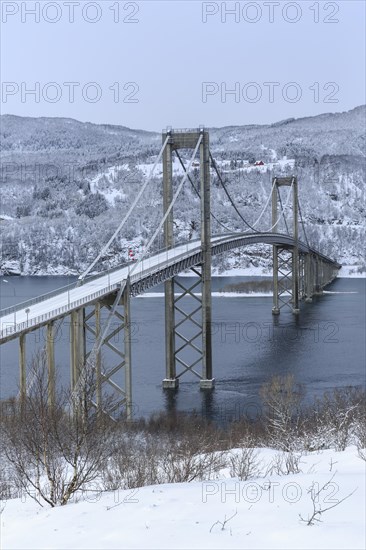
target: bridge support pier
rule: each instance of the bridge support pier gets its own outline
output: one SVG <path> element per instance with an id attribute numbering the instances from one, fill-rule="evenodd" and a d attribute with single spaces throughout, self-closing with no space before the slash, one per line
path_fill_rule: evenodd
<path id="1" fill-rule="evenodd" d="M 165 347 L 166 369 L 166 376 L 162 383 L 163 389 L 177 389 L 179 385 L 179 380 L 176 376 L 175 347 L 175 333 L 174 329 L 175 325 L 174 288 L 174 278 L 164 282 L 165 292 Z M 173 180 L 172 157 L 172 151 L 174 140 L 170 131 L 170 138 L 163 152 L 163 210 L 164 215 L 168 209 L 173 197 Z M 167 249 L 174 247 L 173 219 L 173 208 L 164 223 L 164 244 Z M 163 134 L 163 142 L 164 144 L 168 134 Z"/>
<path id="2" fill-rule="evenodd" d="M 316 257 L 315 260 L 315 287 L 314 294 L 317 295 L 322 295 L 323 291 L 321 283 L 322 277 L 322 269 L 321 262 L 320 258 Z"/>
<path id="3" fill-rule="evenodd" d="M 299 255 L 297 247 L 294 247 L 292 254 L 292 313 L 296 315 L 300 313 L 299 303 L 300 285 Z"/>
<path id="4" fill-rule="evenodd" d="M 278 259 L 278 248 L 275 244 L 273 247 L 273 300 L 272 315 L 280 315 L 279 300 L 279 282 Z"/>
<path id="5" fill-rule="evenodd" d="M 289 307 L 295 314 L 296 305 L 298 306 L 298 300 L 294 299 L 294 292 L 298 292 L 298 286 L 293 285 L 293 270 L 294 254 L 290 249 L 277 246 L 273 246 L 273 302 L 272 315 L 279 315 L 281 310 L 285 307 Z"/>
<path id="6" fill-rule="evenodd" d="M 203 255 L 203 264 L 201 269 L 202 281 L 202 378 L 199 383 L 201 389 L 211 389 L 215 386 L 215 381 L 213 377 L 212 352 L 212 333 L 211 329 L 212 319 L 211 269 L 212 265 L 211 242 L 211 220 L 210 177 L 209 150 L 209 137 L 207 132 L 203 132 L 203 140 L 200 147 L 200 185 L 201 207 L 201 244 Z"/>
<path id="7" fill-rule="evenodd" d="M 72 311 L 71 316 L 70 330 L 71 356 L 70 367 L 71 389 L 74 390 L 79 378 L 81 369 L 85 362 L 86 353 L 85 344 L 85 330 L 84 326 L 85 310 L 86 309 L 82 308 L 78 310 Z"/>
<path id="8" fill-rule="evenodd" d="M 212 358 L 204 353 L 210 352 L 211 340 L 211 320 L 205 319 L 204 292 L 204 267 L 190 268 L 198 279 L 191 283 L 185 284 L 186 280 L 173 279 L 173 314 L 169 318 L 174 320 L 174 324 L 171 328 L 172 338 L 170 349 L 174 349 L 174 355 L 167 357 L 167 366 L 173 369 L 167 371 L 167 376 L 163 381 L 163 389 L 177 389 L 179 385 L 179 380 L 185 373 L 189 372 L 199 378 L 201 389 L 211 389 L 215 386 L 212 376 Z M 197 367 L 201 365 L 201 374 Z M 176 371 L 178 365 L 180 372 Z"/>
<path id="9" fill-rule="evenodd" d="M 124 318 L 124 357 L 125 379 L 125 384 L 124 399 L 126 411 L 126 420 L 132 420 L 133 411 L 132 394 L 132 365 L 131 361 L 132 343 L 131 322 L 130 299 L 130 280 L 128 279 L 123 296 Z"/>
<path id="10" fill-rule="evenodd" d="M 314 275 L 313 271 L 314 263 L 313 258 L 311 254 L 305 254 L 305 270 L 304 275 L 305 297 L 305 303 L 312 303 L 312 298 L 314 291 Z"/>
<path id="11" fill-rule="evenodd" d="M 56 387 L 55 372 L 55 364 L 54 341 L 54 322 L 47 323 L 46 350 L 47 361 L 48 377 L 48 405 L 52 408 L 54 408 L 55 404 Z"/>
<path id="12" fill-rule="evenodd" d="M 175 311 L 174 288 L 174 278 L 165 282 L 165 340 L 166 362 L 166 377 L 162 383 L 164 389 L 177 389 L 179 385 L 179 380 L 176 376 L 175 345 Z"/>
<path id="13" fill-rule="evenodd" d="M 96 377 L 96 405 L 99 412 L 102 410 L 102 387 L 101 364 L 101 354 L 100 349 L 96 353 L 95 361 Z M 95 327 L 95 340 L 99 341 L 101 334 L 101 306 L 100 302 L 96 302 L 94 311 Z M 86 317 L 85 320 L 85 325 L 86 331 L 88 327 L 87 322 L 90 317 Z"/>
<path id="14" fill-rule="evenodd" d="M 22 403 L 24 402 L 27 394 L 26 383 L 26 333 L 22 333 L 19 338 L 19 379 L 20 399 Z"/>

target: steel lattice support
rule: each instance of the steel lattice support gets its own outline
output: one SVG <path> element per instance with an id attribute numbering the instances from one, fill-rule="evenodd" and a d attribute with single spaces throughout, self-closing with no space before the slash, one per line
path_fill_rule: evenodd
<path id="1" fill-rule="evenodd" d="M 279 178 L 273 178 L 272 205 L 272 232 L 277 234 L 280 220 L 278 213 L 279 189 L 282 186 L 289 186 L 292 190 L 292 229 L 294 244 L 290 250 L 282 248 L 278 246 L 273 246 L 273 304 L 272 313 L 278 315 L 281 309 L 286 305 L 290 306 L 294 314 L 299 314 L 300 284 L 300 274 L 301 268 L 300 264 L 298 240 L 298 195 L 297 178 L 293 176 L 289 177 Z M 286 298 L 290 295 L 290 300 Z"/>
<path id="2" fill-rule="evenodd" d="M 71 344 L 72 352 L 71 373 L 72 389 L 78 391 L 77 384 L 81 379 L 82 369 L 93 369 L 95 376 L 95 396 L 92 403 L 99 411 L 103 411 L 103 397 L 112 395 L 115 401 L 112 407 L 108 407 L 108 414 L 114 414 L 120 407 L 124 407 L 127 420 L 132 418 L 131 358 L 131 331 L 130 308 L 130 288 L 128 283 L 123 292 L 122 297 L 118 304 L 114 303 L 117 297 L 113 295 L 98 302 L 86 312 L 81 310 L 75 313 L 71 329 Z M 107 329 L 105 334 L 101 332 L 103 325 L 102 321 L 103 312 L 107 313 L 108 318 L 113 318 L 114 322 L 107 322 Z M 103 349 L 110 352 L 107 359 L 108 369 L 103 365 Z M 86 345 L 87 340 L 94 345 L 87 351 Z M 79 391 L 84 391 L 81 383 Z M 93 346 L 99 342 L 96 350 Z M 81 326 L 81 318 L 84 320 Z M 124 371 L 124 377 L 120 376 Z"/>
<path id="3" fill-rule="evenodd" d="M 71 355 L 70 362 L 70 370 L 71 388 L 73 391 L 76 387 L 80 376 L 80 374 L 85 362 L 86 353 L 85 326 L 84 328 L 85 311 L 84 307 L 76 310 L 71 313 L 70 332 L 70 351 Z"/>
<path id="4" fill-rule="evenodd" d="M 56 391 L 55 364 L 55 356 L 54 343 L 55 337 L 54 326 L 54 322 L 47 323 L 46 334 L 46 353 L 48 376 L 48 403 L 51 408 L 55 407 Z"/>
<path id="5" fill-rule="evenodd" d="M 273 249 L 274 263 L 273 272 L 274 282 L 273 303 L 272 314 L 279 314 L 281 309 L 288 307 L 293 310 L 294 299 L 293 298 L 293 288 L 292 279 L 294 255 L 291 249 L 274 246 Z"/>
<path id="6" fill-rule="evenodd" d="M 119 310 L 113 308 L 113 300 L 106 299 L 98 303 L 85 317 L 85 331 L 93 336 L 92 340 L 96 342 L 101 335 L 101 320 L 104 311 L 113 316 L 114 322 L 110 322 L 108 333 L 101 339 L 100 348 L 95 355 L 94 364 L 96 376 L 95 406 L 100 410 L 102 409 L 103 389 L 117 399 L 112 408 L 107 411 L 111 414 L 121 407 L 125 407 L 126 417 L 129 421 L 132 416 L 131 360 L 131 336 L 130 303 L 129 289 L 125 288 Z M 103 364 L 103 348 L 112 352 Z M 87 364 L 92 349 L 86 353 L 85 359 Z"/>
<path id="7" fill-rule="evenodd" d="M 205 387 L 207 382 L 205 364 L 203 330 L 203 294 L 202 292 L 204 283 L 203 278 L 203 266 L 190 269 L 195 277 L 194 283 L 185 284 L 185 278 L 178 280 L 173 278 L 173 283 L 174 297 L 173 301 L 174 315 L 174 324 L 172 328 L 174 351 L 174 355 L 172 363 L 174 364 L 174 374 L 176 382 L 172 384 L 172 379 L 165 379 L 162 385 L 166 388 L 174 388 L 178 386 L 179 379 L 189 371 L 200 380 L 201 387 Z"/>
<path id="8" fill-rule="evenodd" d="M 19 376 L 20 398 L 22 405 L 25 401 L 27 393 L 27 389 L 26 382 L 27 384 L 26 375 L 26 333 L 20 335 L 19 340 Z"/>
<path id="9" fill-rule="evenodd" d="M 164 151 L 163 158 L 163 204 L 164 214 L 166 213 L 173 197 L 172 164 L 172 151 L 178 149 L 191 149 L 196 147 L 198 140 L 203 137 L 199 147 L 200 163 L 200 197 L 201 225 L 201 246 L 202 256 L 201 271 L 194 270 L 199 276 L 199 281 L 195 287 L 201 284 L 202 296 L 200 310 L 201 310 L 200 331 L 193 339 L 185 336 L 176 330 L 182 325 L 181 320 L 177 323 L 175 318 L 177 313 L 190 321 L 194 324 L 198 322 L 193 317 L 193 313 L 186 315 L 177 305 L 174 295 L 175 288 L 180 289 L 184 297 L 188 294 L 195 299 L 191 289 L 183 289 L 181 284 L 173 278 L 165 283 L 165 338 L 166 360 L 166 377 L 163 381 L 163 387 L 167 389 L 178 387 L 180 377 L 187 371 L 194 372 L 200 379 L 200 388 L 209 389 L 214 386 L 212 363 L 211 319 L 212 315 L 211 280 L 211 226 L 210 189 L 209 142 L 209 136 L 207 131 L 201 129 L 197 131 L 179 132 L 170 131 L 162 135 L 163 144 L 168 136 L 170 138 Z M 165 221 L 164 230 L 164 238 L 165 246 L 168 250 L 174 246 L 173 229 L 173 209 Z M 179 353 L 187 346 L 196 351 L 200 349 L 200 359 L 191 363 L 187 363 L 181 359 Z M 198 374 L 193 368 L 201 361 L 202 373 Z M 201 348 L 194 342 L 199 336 L 201 340 Z M 184 368 L 177 376 L 177 365 Z M 177 338 L 184 342 L 183 346 L 177 342 Z"/>
<path id="10" fill-rule="evenodd" d="M 306 275 L 305 270 L 305 258 L 303 254 L 299 254 L 299 299 L 302 300 L 305 298 L 306 294 L 306 283 L 305 279 Z"/>

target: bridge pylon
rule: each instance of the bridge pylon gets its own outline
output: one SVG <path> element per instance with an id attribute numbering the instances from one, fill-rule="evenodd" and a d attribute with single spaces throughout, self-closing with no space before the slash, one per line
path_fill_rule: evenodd
<path id="1" fill-rule="evenodd" d="M 293 239 L 293 244 L 285 245 L 273 245 L 273 307 L 271 312 L 275 315 L 279 315 L 282 308 L 289 307 L 295 315 L 300 312 L 299 305 L 301 299 L 308 303 L 312 302 L 313 296 L 322 294 L 324 287 L 336 278 L 340 265 L 334 261 L 311 248 L 307 242 L 307 245 L 301 244 L 301 252 L 299 245 L 299 217 L 298 182 L 295 176 L 273 179 L 272 196 L 272 233 L 279 233 L 280 216 L 278 214 L 278 206 L 281 202 L 279 192 L 280 186 L 288 186 L 292 195 L 292 218 L 286 221 L 291 223 L 287 228 Z"/>
<path id="2" fill-rule="evenodd" d="M 209 136 L 208 132 L 201 128 L 197 130 L 181 131 L 167 130 L 162 136 L 163 143 L 169 138 L 163 154 L 163 209 L 165 215 L 173 198 L 173 179 L 172 154 L 174 150 L 183 149 L 195 149 L 200 139 L 199 152 L 200 186 L 200 230 L 202 257 L 202 264 L 192 270 L 199 280 L 192 285 L 185 287 L 182 283 L 173 278 L 165 282 L 165 340 L 166 362 L 166 376 L 163 382 L 163 389 L 177 389 L 180 377 L 188 371 L 199 377 L 201 389 L 210 389 L 214 387 L 214 382 L 212 366 L 212 351 L 211 330 L 212 314 L 211 281 L 211 234 Z M 164 243 L 167 250 L 174 247 L 173 218 L 173 208 L 166 219 L 164 226 Z M 199 286 L 201 287 L 201 299 L 192 291 Z M 189 296 L 190 308 L 187 301 L 180 301 Z M 199 364 L 201 368 L 199 373 Z"/>

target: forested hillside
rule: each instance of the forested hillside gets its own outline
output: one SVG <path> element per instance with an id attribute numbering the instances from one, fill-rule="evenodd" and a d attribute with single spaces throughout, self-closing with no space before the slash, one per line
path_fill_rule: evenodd
<path id="1" fill-rule="evenodd" d="M 0 268 L 4 272 L 28 274 L 79 273 L 91 262 L 118 225 L 150 170 L 161 146 L 161 134 L 117 126 L 82 123 L 71 119 L 31 118 L 4 115 L 0 117 L 1 159 L 1 208 L 2 250 Z M 270 125 L 217 128 L 210 129 L 211 149 L 230 192 L 243 216 L 251 223 L 256 220 L 271 188 L 271 180 L 274 175 L 294 174 L 298 176 L 301 205 L 307 234 L 311 244 L 345 264 L 365 265 L 365 141 L 366 107 L 360 106 L 348 112 L 298 119 L 290 119 Z M 105 268 L 127 260 L 127 250 L 131 247 L 137 252 L 144 247 L 162 215 L 161 166 L 157 166 L 156 173 L 131 220 L 98 267 Z M 176 241 L 196 237 L 199 225 L 198 197 L 187 181 L 175 209 Z M 229 229 L 238 231 L 247 229 L 230 204 L 213 171 L 212 176 L 212 209 L 217 219 Z M 269 266 L 270 248 L 258 246 L 214 259 L 219 269 L 251 265 Z M 269 212 L 257 227 L 265 229 L 270 226 Z M 183 172 L 175 160 L 174 171 L 177 182 Z M 213 220 L 213 233 L 224 232 L 223 227 Z M 264 166 L 254 167 L 252 163 L 262 159 Z M 192 178 L 198 181 L 198 172 L 195 168 Z M 155 247 L 162 246 L 161 236 Z M 189 151 L 182 156 L 188 160 Z"/>

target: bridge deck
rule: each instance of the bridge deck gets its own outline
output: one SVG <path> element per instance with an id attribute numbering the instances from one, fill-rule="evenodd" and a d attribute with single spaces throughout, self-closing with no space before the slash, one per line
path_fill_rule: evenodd
<path id="1" fill-rule="evenodd" d="M 132 264 L 106 272 L 88 279 L 81 286 L 77 287 L 73 284 L 7 309 L 0 311 L 0 343 L 16 338 L 22 333 L 35 329 L 53 320 L 63 317 L 73 310 L 94 303 L 104 296 L 114 293 L 124 283 L 130 274 L 131 286 L 131 292 L 135 295 L 176 275 L 183 270 L 200 263 L 201 243 L 197 240 L 183 244 L 145 259 L 136 265 Z M 250 234 L 229 234 L 212 237 L 211 242 L 213 255 L 218 254 L 230 249 L 257 243 L 275 244 L 291 248 L 295 245 L 293 238 L 286 235 L 271 233 L 254 233 Z M 299 241 L 299 251 L 303 253 L 313 253 L 319 256 L 339 269 L 340 265 Z"/>

